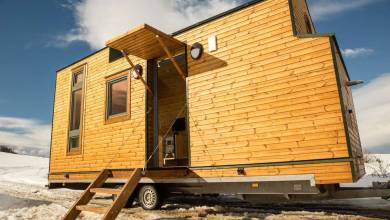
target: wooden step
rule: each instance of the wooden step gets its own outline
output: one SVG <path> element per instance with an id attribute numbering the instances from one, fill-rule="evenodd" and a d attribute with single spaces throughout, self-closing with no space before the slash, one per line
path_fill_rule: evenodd
<path id="1" fill-rule="evenodd" d="M 91 187 L 90 192 L 94 193 L 98 193 L 109 194 L 118 195 L 120 194 L 122 190 L 121 188 L 117 189 L 111 188 L 92 188 Z"/>
<path id="2" fill-rule="evenodd" d="M 108 207 L 100 207 L 84 205 L 78 205 L 77 204 L 76 209 L 80 211 L 85 211 L 92 212 L 100 214 L 105 214 L 108 209 Z"/>
<path id="3" fill-rule="evenodd" d="M 83 211 L 94 212 L 99 214 L 103 214 L 102 219 L 107 220 L 111 220 L 115 219 L 130 197 L 135 190 L 142 176 L 142 168 L 135 168 L 132 172 L 125 184 L 121 189 L 107 188 L 103 188 L 104 183 L 106 182 L 108 178 L 112 177 L 112 170 L 104 169 L 100 173 L 92 183 L 88 187 L 77 201 L 73 205 L 67 213 L 62 219 L 65 220 L 75 220 L 79 214 Z M 113 203 L 109 207 L 89 206 L 87 205 L 93 197 L 94 197 L 95 193 L 115 194 L 118 196 Z"/>

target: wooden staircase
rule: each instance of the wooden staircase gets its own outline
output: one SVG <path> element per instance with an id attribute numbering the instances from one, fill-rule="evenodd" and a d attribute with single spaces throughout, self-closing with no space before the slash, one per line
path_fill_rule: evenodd
<path id="1" fill-rule="evenodd" d="M 133 172 L 123 187 L 119 189 L 109 188 L 102 188 L 105 182 L 112 174 L 111 170 L 107 169 L 102 170 L 93 182 L 89 186 L 84 192 L 81 197 L 77 200 L 62 219 L 65 220 L 73 220 L 77 218 L 81 211 L 87 211 L 105 215 L 101 218 L 105 220 L 110 220 L 115 219 L 125 205 L 132 194 L 135 190 L 141 178 L 142 169 L 138 168 L 133 171 Z M 87 205 L 96 193 L 112 194 L 117 196 L 113 203 L 109 206 L 105 207 L 99 207 L 91 206 Z"/>

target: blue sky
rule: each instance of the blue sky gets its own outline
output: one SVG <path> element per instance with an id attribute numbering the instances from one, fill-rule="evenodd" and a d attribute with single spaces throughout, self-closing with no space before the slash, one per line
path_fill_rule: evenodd
<path id="1" fill-rule="evenodd" d="M 74 1 L 68 0 L 42 0 L 38 1 L 16 0 L 0 0 L 0 41 L 2 45 L 0 53 L 0 142 L 8 143 L 6 139 L 12 140 L 19 135 L 28 135 L 20 144 L 33 145 L 47 148 L 49 137 L 53 99 L 55 74 L 56 70 L 98 49 L 108 37 L 126 30 L 137 24 L 146 22 L 170 32 L 217 13 L 228 9 L 244 2 L 236 0 L 213 0 L 209 2 L 192 0 L 182 1 L 172 0 L 158 1 L 146 0 L 137 2 L 139 13 L 129 10 L 126 5 L 134 5 L 135 0 L 123 1 L 115 1 L 100 0 L 92 2 L 91 0 Z M 315 23 L 317 32 L 335 32 L 341 47 L 344 51 L 348 69 L 352 78 L 365 80 L 372 88 L 389 78 L 385 73 L 390 73 L 390 1 L 386 0 L 308 0 Z M 186 18 L 179 21 L 172 16 L 169 21 L 160 18 L 158 13 L 143 14 L 143 8 L 157 11 L 161 9 Z M 363 122 L 373 121 L 370 117 L 369 103 L 366 99 L 372 99 L 366 93 L 361 93 L 362 101 Z M 380 143 L 366 142 L 375 151 L 383 151 L 390 143 L 384 140 Z M 383 105 L 382 114 L 390 113 L 389 100 L 380 100 L 378 105 Z M 382 122 L 382 136 L 390 136 L 388 121 Z M 381 93 L 390 91 L 385 83 L 382 87 Z M 43 132 L 33 137 L 33 130 L 42 130 Z M 379 139 L 373 133 L 370 139 Z M 367 89 L 374 96 L 379 94 Z M 29 126 L 21 126 L 22 122 L 29 124 Z M 125 19 L 120 16 L 133 16 Z M 19 124 L 14 121 L 18 120 Z"/>

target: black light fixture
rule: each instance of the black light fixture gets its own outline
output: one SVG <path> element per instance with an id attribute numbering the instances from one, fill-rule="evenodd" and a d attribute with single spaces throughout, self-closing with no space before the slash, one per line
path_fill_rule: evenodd
<path id="1" fill-rule="evenodd" d="M 132 76 L 135 79 L 140 79 L 138 78 L 142 77 L 143 71 L 143 69 L 141 65 L 140 64 L 136 64 L 138 65 L 135 65 L 132 71 L 131 70 Z"/>
<path id="2" fill-rule="evenodd" d="M 202 44 L 198 43 L 194 43 L 191 47 L 190 51 L 192 59 L 196 60 L 200 59 L 203 53 L 203 48 Z"/>

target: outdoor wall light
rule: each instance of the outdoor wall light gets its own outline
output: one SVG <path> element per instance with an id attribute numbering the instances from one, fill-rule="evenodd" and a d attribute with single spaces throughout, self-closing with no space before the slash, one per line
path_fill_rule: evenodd
<path id="1" fill-rule="evenodd" d="M 192 59 L 196 60 L 200 59 L 203 53 L 203 48 L 202 44 L 198 43 L 196 43 L 191 46 L 191 50 L 190 51 Z"/>
<path id="2" fill-rule="evenodd" d="M 134 79 L 138 79 L 142 77 L 143 71 L 143 69 L 141 65 L 140 64 L 136 64 L 138 65 L 135 65 L 132 71 L 131 70 L 132 76 Z"/>

